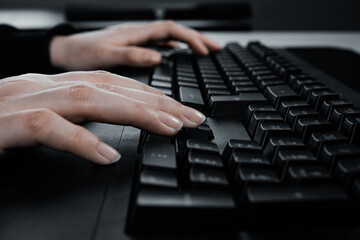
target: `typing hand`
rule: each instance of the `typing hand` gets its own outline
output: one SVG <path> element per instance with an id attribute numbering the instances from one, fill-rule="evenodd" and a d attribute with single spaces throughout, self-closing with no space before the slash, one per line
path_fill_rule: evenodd
<path id="1" fill-rule="evenodd" d="M 67 70 L 95 70 L 101 68 L 107 68 L 119 65 L 124 65 L 144 67 L 152 66 L 160 63 L 162 57 L 157 51 L 143 48 L 138 46 L 148 43 L 176 47 L 177 43 L 172 40 L 178 40 L 187 43 L 197 54 L 206 55 L 209 50 L 219 50 L 220 46 L 208 38 L 196 31 L 179 25 L 171 21 L 166 22 L 159 22 L 143 25 L 120 25 L 96 31 L 76 34 L 68 36 L 58 36 L 53 39 L 50 44 L 50 57 L 53 65 Z"/>
<path id="2" fill-rule="evenodd" d="M 118 152 L 104 143 L 94 134 L 82 127 L 73 123 L 88 120 L 128 125 L 140 128 L 157 134 L 172 135 L 176 134 L 181 127 L 196 127 L 205 120 L 205 116 L 193 109 L 183 105 L 155 89 L 131 79 L 101 71 L 93 72 L 76 72 L 53 75 L 27 74 L 0 80 L 0 154 L 11 148 L 41 144 L 58 150 L 67 151 L 99 164 L 109 164 L 119 160 L 120 156 Z"/>

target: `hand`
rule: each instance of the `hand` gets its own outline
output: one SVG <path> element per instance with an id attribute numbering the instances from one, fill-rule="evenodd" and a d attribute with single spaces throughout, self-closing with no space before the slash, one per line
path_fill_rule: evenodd
<path id="1" fill-rule="evenodd" d="M 134 80 L 102 71 L 93 72 L 76 72 L 53 75 L 28 74 L 0 80 L 0 154 L 11 148 L 41 144 L 62 151 L 67 151 L 99 164 L 109 164 L 118 160 L 120 156 L 118 152 L 104 143 L 94 134 L 82 127 L 73 123 L 88 120 L 135 126 L 156 134 L 175 135 L 182 126 L 189 127 L 196 127 L 205 120 L 205 116 L 199 112 L 183 105 L 155 89 Z"/>
<path id="2" fill-rule="evenodd" d="M 76 34 L 68 36 L 60 36 L 53 38 L 50 44 L 50 58 L 53 66 L 62 68 L 68 70 L 95 70 L 101 68 L 107 68 L 119 65 L 126 65 L 143 67 L 147 67 L 159 64 L 161 61 L 161 55 L 157 51 L 143 48 L 138 46 L 150 43 L 173 46 L 171 47 L 176 47 L 177 43 L 168 39 L 175 39 L 187 43 L 197 53 L 203 55 L 207 55 L 209 50 L 218 50 L 221 48 L 218 44 L 196 31 L 179 25 L 171 21 L 159 22 L 143 25 L 121 25 L 108 28 L 101 30 Z"/>

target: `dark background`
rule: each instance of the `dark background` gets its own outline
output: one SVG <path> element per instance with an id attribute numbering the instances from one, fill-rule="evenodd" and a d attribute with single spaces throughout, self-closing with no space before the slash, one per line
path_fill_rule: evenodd
<path id="1" fill-rule="evenodd" d="M 248 2 L 251 6 L 252 11 L 251 24 L 253 30 L 360 30 L 360 0 L 249 0 Z M 225 1 L 217 0 L 184 0 L 180 1 L 158 0 L 64 0 L 58 0 L 54 1 L 50 0 L 0 0 L 0 9 L 13 8 L 18 8 L 22 9 L 31 8 L 47 8 L 51 9 L 62 10 L 70 4 L 81 4 L 85 6 L 93 5 L 104 6 L 115 8 L 125 8 L 141 6 L 148 7 L 171 6 L 186 6 L 195 4 L 201 2 L 213 2 L 222 3 Z M 225 0 L 228 2 L 245 2 L 237 0 Z"/>

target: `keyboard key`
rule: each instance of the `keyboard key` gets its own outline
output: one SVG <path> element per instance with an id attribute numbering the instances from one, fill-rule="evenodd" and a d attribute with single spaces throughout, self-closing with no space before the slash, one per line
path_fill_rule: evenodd
<path id="1" fill-rule="evenodd" d="M 304 79 L 310 79 L 314 80 L 316 79 L 310 76 L 310 75 L 306 73 L 301 73 L 303 74 L 293 74 L 289 76 L 288 83 L 290 87 L 291 85 L 294 89 L 294 84 L 297 80 Z"/>
<path id="2" fill-rule="evenodd" d="M 300 79 L 296 79 L 293 84 L 289 85 L 294 89 L 295 92 L 300 93 L 300 91 L 303 85 L 308 84 L 320 84 L 322 83 L 312 78 L 298 78 Z"/>
<path id="3" fill-rule="evenodd" d="M 179 89 L 179 100 L 182 104 L 196 109 L 202 112 L 204 111 L 204 104 L 203 99 L 201 93 L 199 89 L 190 87 L 186 87 L 180 86 Z"/>
<path id="4" fill-rule="evenodd" d="M 347 201 L 348 199 L 347 195 L 341 190 L 341 188 L 335 185 L 319 185 L 315 186 L 299 186 L 295 187 L 291 186 L 274 186 L 270 188 L 263 186 L 257 186 L 251 187 L 247 190 L 247 194 L 249 202 L 255 204 L 266 204 L 271 205 L 268 207 L 280 207 L 276 210 L 280 211 L 282 204 L 294 204 L 294 208 L 298 204 L 302 202 L 304 204 L 312 202 L 324 203 L 329 202 Z"/>
<path id="5" fill-rule="evenodd" d="M 262 75 L 273 75 L 273 71 L 271 70 L 256 70 L 249 72 L 249 73 L 252 79 L 254 79 L 257 77 L 255 76 Z"/>
<path id="6" fill-rule="evenodd" d="M 176 161 L 175 146 L 171 144 L 164 143 L 158 144 L 159 143 L 146 142 L 143 148 L 142 155 L 142 164 L 147 167 L 160 168 L 175 170 L 176 168 Z"/>
<path id="7" fill-rule="evenodd" d="M 341 132 L 346 136 L 349 138 L 350 143 L 352 143 L 360 145 L 360 117 L 350 116 L 351 117 L 347 117 L 343 122 L 341 128 Z"/>
<path id="8" fill-rule="evenodd" d="M 288 168 L 288 172 L 286 177 L 288 182 L 293 182 L 297 184 L 306 184 L 323 183 L 327 183 L 333 181 L 330 174 L 329 173 L 324 167 L 320 166 L 291 166 Z"/>
<path id="9" fill-rule="evenodd" d="M 173 97 L 173 93 L 172 89 L 159 87 L 156 87 L 156 89 L 160 90 L 162 92 L 166 95 L 172 97 Z"/>
<path id="10" fill-rule="evenodd" d="M 251 79 L 247 76 L 243 75 L 238 75 L 240 76 L 227 76 L 228 81 L 246 81 Z"/>
<path id="11" fill-rule="evenodd" d="M 312 91 L 309 97 L 309 103 L 318 111 L 319 111 L 322 104 L 325 100 L 336 100 L 340 98 L 340 95 L 334 91 L 332 90 L 315 90 L 313 91 Z"/>
<path id="12" fill-rule="evenodd" d="M 262 92 L 264 92 L 267 87 L 270 86 L 283 85 L 286 83 L 282 80 L 263 80 L 259 82 L 259 90 Z"/>
<path id="13" fill-rule="evenodd" d="M 182 81 L 178 81 L 177 83 L 178 87 L 188 87 L 197 88 L 199 87 L 198 83 L 194 82 Z"/>
<path id="14" fill-rule="evenodd" d="M 227 144 L 223 152 L 223 159 L 225 159 L 225 161 L 228 161 L 232 154 L 233 154 L 234 150 L 239 149 L 248 152 L 255 153 L 259 153 L 261 152 L 261 148 L 259 144 L 257 142 L 251 141 L 242 140 L 230 139 L 227 143 Z"/>
<path id="15" fill-rule="evenodd" d="M 277 110 L 280 106 L 283 101 L 294 100 L 298 99 L 298 95 L 290 88 L 286 85 L 280 85 L 276 86 L 268 86 L 265 91 L 265 95 Z"/>
<path id="16" fill-rule="evenodd" d="M 206 78 L 202 79 L 202 82 L 205 84 L 224 84 L 224 81 L 221 79 L 217 79 Z"/>
<path id="17" fill-rule="evenodd" d="M 322 104 L 319 111 L 321 114 L 329 120 L 330 115 L 332 112 L 334 108 L 343 107 L 351 107 L 354 105 L 347 100 L 342 99 L 340 100 L 325 100 Z"/>
<path id="18" fill-rule="evenodd" d="M 294 65 L 289 65 L 291 66 L 282 67 L 280 68 L 279 73 L 280 77 L 285 80 L 287 80 L 288 79 L 290 75 L 294 74 L 298 74 L 302 73 L 302 70 L 298 67 Z"/>
<path id="19" fill-rule="evenodd" d="M 195 73 L 191 65 L 184 66 L 178 65 L 176 65 L 176 72 L 188 73 L 191 74 L 195 76 Z"/>
<path id="20" fill-rule="evenodd" d="M 262 185 L 260 186 L 266 185 L 266 184 L 271 186 L 280 183 L 280 180 L 275 171 L 270 169 L 252 168 L 239 168 L 235 177 L 234 182 L 234 186 L 238 192 L 237 197 L 238 198 L 240 202 L 242 202 L 247 189 L 251 186 L 258 185 Z"/>
<path id="21" fill-rule="evenodd" d="M 339 186 L 332 184 L 318 184 L 314 185 L 301 185 L 295 186 L 279 185 L 275 185 L 271 187 L 267 186 L 250 186 L 246 192 L 247 206 L 244 206 L 244 209 L 252 209 L 251 214 L 246 220 L 248 224 L 264 225 L 268 227 L 268 224 L 282 226 L 287 225 L 294 226 L 294 224 L 304 224 L 304 219 L 306 219 L 306 224 L 328 224 L 341 223 L 351 215 L 349 211 L 349 198 Z M 276 215 L 276 223 L 272 222 Z M 290 218 L 291 222 L 289 223 Z"/>
<path id="22" fill-rule="evenodd" d="M 189 180 L 192 187 L 197 188 L 209 188 L 213 190 L 217 187 L 228 187 L 228 181 L 226 176 L 223 172 L 219 170 L 209 169 L 191 168 L 189 174 Z"/>
<path id="23" fill-rule="evenodd" d="M 266 167 L 269 168 L 271 164 L 271 163 L 267 157 L 261 153 L 253 152 L 249 152 L 245 150 L 239 149 L 235 149 L 230 159 L 228 164 L 227 169 L 228 176 L 230 180 L 233 180 L 239 168 L 243 167 L 262 168 Z"/>
<path id="24" fill-rule="evenodd" d="M 307 101 L 308 103 L 309 101 L 309 97 L 313 91 L 318 90 L 328 90 L 330 89 L 323 84 L 321 83 L 308 83 L 310 84 L 305 84 L 301 86 L 300 90 L 300 94 L 299 94 L 302 99 Z"/>
<path id="25" fill-rule="evenodd" d="M 223 166 L 222 160 L 218 154 L 202 152 L 198 152 L 192 151 L 188 153 L 187 163 L 191 166 L 198 166 L 212 168 L 220 168 L 220 170 Z"/>
<path id="26" fill-rule="evenodd" d="M 247 127 L 254 113 L 261 112 L 275 112 L 275 109 L 270 105 L 249 105 L 246 111 L 244 123 Z"/>
<path id="27" fill-rule="evenodd" d="M 187 137 L 190 139 L 208 140 L 210 140 L 214 139 L 214 135 L 213 132 L 208 125 L 203 123 L 197 128 L 188 128 L 186 129 L 187 133 Z"/>
<path id="28" fill-rule="evenodd" d="M 207 83 L 203 86 L 207 89 L 218 89 L 227 90 L 227 86 L 224 84 L 215 84 Z"/>
<path id="29" fill-rule="evenodd" d="M 260 86 L 261 84 L 261 82 L 266 81 L 264 82 L 269 81 L 276 81 L 280 80 L 278 76 L 273 74 L 271 75 L 259 75 L 255 77 L 254 81 L 257 86 Z"/>
<path id="30" fill-rule="evenodd" d="M 307 118 L 319 117 L 320 115 L 315 109 L 306 107 L 298 108 L 289 109 L 288 113 L 286 117 L 285 121 L 289 123 L 289 125 L 293 128 L 295 128 L 295 126 L 298 121 L 298 119 Z"/>
<path id="31" fill-rule="evenodd" d="M 347 190 L 348 189 L 350 188 L 354 179 L 359 177 L 360 175 L 360 159 L 346 159 L 348 160 L 344 160 L 338 161 L 334 171 L 335 171 L 336 176 L 341 180 Z"/>
<path id="32" fill-rule="evenodd" d="M 266 123 L 261 123 L 257 129 L 254 136 L 254 140 L 258 142 L 259 143 L 261 147 L 266 147 L 265 146 L 271 137 L 287 137 L 292 135 L 292 133 L 291 129 L 288 124 L 284 123 L 280 123 L 264 122 Z"/>
<path id="33" fill-rule="evenodd" d="M 267 102 L 266 98 L 260 93 L 240 93 L 239 95 L 233 96 L 211 96 L 209 100 L 210 114 L 211 117 L 222 116 L 243 116 L 246 111 L 248 105 L 253 104 L 251 105 L 258 104 L 266 104 Z"/>
<path id="34" fill-rule="evenodd" d="M 256 130 L 260 123 L 267 122 L 281 122 L 285 121 L 283 119 L 278 113 L 274 112 L 256 112 L 253 114 L 248 126 L 248 132 L 250 136 L 254 136 Z"/>
<path id="35" fill-rule="evenodd" d="M 194 77 L 185 77 L 179 76 L 177 77 L 177 81 L 188 82 L 192 83 L 196 83 L 198 82 L 196 76 L 195 78 L 195 74 Z"/>
<path id="36" fill-rule="evenodd" d="M 334 109 L 330 115 L 329 119 L 335 126 L 337 128 L 340 130 L 342 124 L 345 118 L 348 117 L 353 116 L 360 117 L 360 108 L 356 107 L 342 107 L 340 108 L 334 108 Z"/>
<path id="37" fill-rule="evenodd" d="M 206 101 L 208 102 L 211 96 L 216 96 L 231 95 L 230 91 L 229 90 L 221 89 L 206 89 Z"/>
<path id="38" fill-rule="evenodd" d="M 207 141 L 191 139 L 188 139 L 186 142 L 186 146 L 191 152 L 191 150 L 200 151 L 205 151 L 219 153 L 219 151 L 218 146 L 214 143 Z"/>
<path id="39" fill-rule="evenodd" d="M 171 72 L 170 69 L 169 65 L 162 64 L 155 67 L 154 72 L 152 76 L 152 81 L 157 80 L 159 81 L 172 82 Z"/>
<path id="40" fill-rule="evenodd" d="M 347 142 L 347 138 L 342 134 L 340 132 L 332 131 L 327 131 L 323 132 L 318 132 L 312 133 L 307 145 L 309 150 L 311 150 L 317 158 L 320 154 L 322 150 L 324 145 L 334 144 L 345 143 Z"/>
<path id="41" fill-rule="evenodd" d="M 201 78 L 217 79 L 222 79 L 219 73 L 202 73 L 200 74 Z"/>
<path id="42" fill-rule="evenodd" d="M 317 159 L 310 151 L 306 150 L 280 150 L 277 155 L 275 159 L 274 165 L 281 173 L 281 179 L 283 179 L 290 166 L 299 165 L 312 165 L 317 164 L 319 163 Z"/>
<path id="43" fill-rule="evenodd" d="M 221 208 L 230 209 L 235 209 L 235 204 L 230 193 L 226 191 L 210 191 L 188 192 L 169 190 L 148 189 L 144 189 L 139 192 L 136 200 L 136 204 L 140 207 L 144 208 L 149 207 L 155 207 L 163 209 L 168 209 L 169 211 L 174 208 L 192 208 L 223 209 Z"/>
<path id="44" fill-rule="evenodd" d="M 153 87 L 158 88 L 156 87 L 167 88 L 171 89 L 172 88 L 172 84 L 171 82 L 167 82 L 161 81 L 153 80 L 150 85 Z"/>
<path id="45" fill-rule="evenodd" d="M 199 69 L 199 72 L 202 74 L 209 74 L 209 75 L 213 74 L 217 75 L 219 73 L 217 69 Z"/>
<path id="46" fill-rule="evenodd" d="M 177 188 L 178 186 L 178 182 L 175 174 L 167 171 L 162 171 L 158 169 L 145 169 L 141 172 L 140 177 L 140 184 L 145 185 L 159 187 Z"/>
<path id="47" fill-rule="evenodd" d="M 302 118 L 297 121 L 294 129 L 296 134 L 301 137 L 302 141 L 306 143 L 307 143 L 308 140 L 311 134 L 315 132 L 329 131 L 333 128 L 331 124 L 331 123 L 320 117 L 315 117 L 317 118 Z"/>
<path id="48" fill-rule="evenodd" d="M 194 73 L 188 72 L 184 72 L 178 71 L 176 72 L 178 79 L 179 77 L 190 78 L 196 78 L 196 75 Z"/>
<path id="49" fill-rule="evenodd" d="M 280 180 L 275 171 L 271 170 L 271 169 L 251 168 L 240 168 L 238 172 L 238 176 L 241 182 L 247 184 L 250 182 L 263 183 L 280 183 Z"/>
<path id="50" fill-rule="evenodd" d="M 273 161 L 274 159 L 277 155 L 279 150 L 301 150 L 305 148 L 305 146 L 303 142 L 299 138 L 295 137 L 273 137 L 272 139 L 271 137 L 263 152 L 265 156 L 266 154 Z"/>
<path id="51" fill-rule="evenodd" d="M 289 100 L 291 101 L 286 101 L 282 102 L 280 106 L 279 111 L 284 118 L 286 118 L 289 110 L 291 109 L 300 108 L 306 108 L 310 106 L 308 103 L 302 100 Z"/>
<path id="52" fill-rule="evenodd" d="M 254 86 L 250 87 L 246 87 L 236 86 L 234 90 L 234 94 L 247 93 L 254 93 L 259 92 L 259 89 Z"/>
<path id="53" fill-rule="evenodd" d="M 344 160 L 354 158 L 356 158 L 360 156 L 360 147 L 356 145 L 350 144 L 336 144 L 332 145 L 325 145 L 321 153 L 321 158 L 324 164 L 329 168 L 329 169 L 331 173 L 334 168 L 334 167 L 339 160 Z"/>

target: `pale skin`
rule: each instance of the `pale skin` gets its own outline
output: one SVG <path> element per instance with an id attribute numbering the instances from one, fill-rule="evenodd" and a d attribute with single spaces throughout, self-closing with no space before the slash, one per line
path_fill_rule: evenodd
<path id="1" fill-rule="evenodd" d="M 197 127 L 205 120 L 205 116 L 194 109 L 184 106 L 161 92 L 137 81 L 103 71 L 92 71 L 82 72 L 78 71 L 55 75 L 28 74 L 7 78 L 0 81 L 0 138 L 0 154 L 6 153 L 10 149 L 27 146 L 44 145 L 51 148 L 72 153 L 97 164 L 110 164 L 120 159 L 120 154 L 114 149 L 100 140 L 97 136 L 75 123 L 87 120 L 134 126 L 156 134 L 169 135 L 174 135 L 183 127 Z M 163 44 L 176 47 L 176 42 L 170 39 L 175 39 L 185 42 L 198 54 L 206 55 L 209 51 L 221 49 L 219 45 L 194 30 L 183 27 L 172 22 L 158 22 L 145 25 L 139 25 L 117 26 L 92 32 L 56 37 L 51 41 L 49 49 L 52 65 L 68 70 L 91 70 L 119 65 L 144 66 L 152 66 L 160 63 L 161 57 L 159 53 L 153 50 L 142 48 L 138 46 L 150 42 L 156 44 Z"/>

